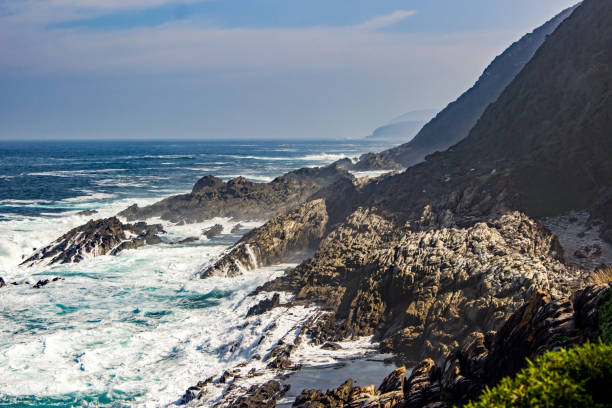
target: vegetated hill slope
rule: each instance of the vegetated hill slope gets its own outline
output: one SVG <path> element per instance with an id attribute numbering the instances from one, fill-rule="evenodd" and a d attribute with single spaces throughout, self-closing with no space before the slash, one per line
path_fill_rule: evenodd
<path id="1" fill-rule="evenodd" d="M 512 190 L 520 193 L 519 207 L 534 216 L 555 214 L 562 211 L 590 207 L 612 184 L 612 1 L 587 0 L 549 38 L 523 70 L 501 95 L 497 102 L 490 106 L 466 139 L 453 148 L 444 160 L 456 160 L 476 166 L 482 163 L 507 172 Z"/>
<path id="2" fill-rule="evenodd" d="M 489 104 L 495 101 L 506 87 L 524 67 L 544 41 L 547 35 L 553 32 L 573 11 L 574 7 L 565 10 L 543 25 L 513 44 L 494 60 L 486 69 L 473 87 L 460 96 L 457 100 L 451 103 L 434 118 L 426 124 L 414 138 L 409 142 L 379 153 L 363 155 L 356 165 L 357 169 L 387 168 L 392 169 L 409 167 L 423 160 L 425 156 L 436 151 L 443 151 L 466 137 Z"/>

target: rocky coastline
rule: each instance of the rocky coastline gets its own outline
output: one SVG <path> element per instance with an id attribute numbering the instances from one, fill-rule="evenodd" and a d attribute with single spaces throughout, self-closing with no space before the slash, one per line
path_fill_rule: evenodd
<path id="1" fill-rule="evenodd" d="M 610 79 L 612 8 L 603 0 L 587 0 L 561 17 L 536 53 L 499 92 L 499 98 L 486 108 L 467 136 L 444 152 L 429 152 L 424 161 L 401 172 L 372 179 L 357 179 L 346 170 L 352 163 L 341 161 L 325 167 L 292 171 L 268 183 L 253 183 L 241 177 L 225 182 L 211 175 L 199 179 L 191 193 L 172 197 L 146 207 L 131 206 L 117 215 L 131 221 L 158 218 L 181 225 L 220 217 L 266 220 L 264 225 L 247 233 L 214 262 L 196 273 L 198 278 L 233 278 L 272 265 L 298 259 L 300 263 L 257 289 L 248 299 L 253 303 L 244 316 L 249 325 L 265 313 L 301 313 L 274 343 L 263 333 L 246 362 L 190 386 L 178 403 L 192 406 L 237 407 L 274 407 L 287 390 L 279 379 L 300 367 L 295 354 L 306 345 L 331 353 L 342 351 L 341 342 L 369 337 L 381 352 L 392 353 L 399 367 L 378 386 L 355 386 L 350 379 L 335 389 L 303 391 L 293 406 L 307 408 L 342 407 L 381 407 L 440 408 L 463 404 L 477 397 L 484 389 L 515 373 L 546 351 L 597 341 L 608 321 L 602 320 L 600 309 L 610 301 L 610 272 L 600 266 L 612 260 L 612 172 L 609 127 L 610 89 L 599 86 L 601 78 Z M 125 224 L 115 217 L 77 227 L 24 261 L 24 265 L 67 263 L 160 242 L 161 226 L 144 223 Z M 535 127 L 544 112 L 553 115 L 555 126 Z M 592 89 L 593 103 L 584 104 L 582 89 Z M 232 354 L 242 346 L 235 342 L 222 351 Z M 265 333 L 281 329 L 275 324 L 260 329 Z M 606 27 L 608 37 L 588 28 Z M 209 238 L 220 231 L 214 227 L 203 234 Z M 571 83 L 561 96 L 558 83 Z M 590 72 L 575 80 L 574 72 Z"/>

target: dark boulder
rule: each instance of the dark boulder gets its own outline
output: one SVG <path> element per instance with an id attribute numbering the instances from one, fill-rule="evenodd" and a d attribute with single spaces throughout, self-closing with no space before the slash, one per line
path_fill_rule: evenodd
<path id="1" fill-rule="evenodd" d="M 256 305 L 250 308 L 247 313 L 247 317 L 256 315 L 260 315 L 267 312 L 280 305 L 280 295 L 276 292 L 271 299 L 265 299 L 261 301 Z"/>
<path id="2" fill-rule="evenodd" d="M 202 231 L 202 235 L 208 239 L 212 239 L 212 238 L 222 234 L 224 229 L 222 225 L 218 224 L 215 224 L 214 226 L 207 228 Z"/>

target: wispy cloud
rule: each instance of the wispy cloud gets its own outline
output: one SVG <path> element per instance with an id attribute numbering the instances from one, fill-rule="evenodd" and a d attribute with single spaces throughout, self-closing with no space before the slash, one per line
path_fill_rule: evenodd
<path id="1" fill-rule="evenodd" d="M 376 17 L 365 22 L 356 27 L 363 30 L 376 30 L 392 26 L 399 23 L 416 14 L 416 11 L 412 10 L 398 10 L 394 12 L 389 14 Z"/>

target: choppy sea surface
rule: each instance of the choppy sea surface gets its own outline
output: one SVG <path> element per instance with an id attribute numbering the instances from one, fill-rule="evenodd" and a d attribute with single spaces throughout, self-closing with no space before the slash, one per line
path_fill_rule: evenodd
<path id="1" fill-rule="evenodd" d="M 116 257 L 104 256 L 78 264 L 47 267 L 23 268 L 18 264 L 36 248 L 46 245 L 65 232 L 92 219 L 111 216 L 132 204 L 146 205 L 169 195 L 188 191 L 201 176 L 212 174 L 225 180 L 241 175 L 255 182 L 269 181 L 285 172 L 302 167 L 324 165 L 345 157 L 354 158 L 365 152 L 381 150 L 387 146 L 362 142 L 226 141 L 89 142 L 0 142 L 0 275 L 10 285 L 0 290 L 0 406 L 41 407 L 92 406 L 165 406 L 175 403 L 189 385 L 248 359 L 261 333 L 239 325 L 253 300 L 246 296 L 264 282 L 282 274 L 289 265 L 281 265 L 250 273 L 238 278 L 196 279 L 194 274 L 236 241 L 245 230 L 260 225 L 250 220 L 214 219 L 199 224 L 176 226 L 165 223 L 166 234 L 162 244 L 125 252 Z M 201 229 L 217 223 L 224 225 L 224 235 L 185 245 L 172 245 L 180 239 L 200 234 Z M 48 277 L 63 277 L 41 289 L 33 289 L 31 284 Z M 242 345 L 237 352 L 227 355 L 226 345 L 237 341 Z M 245 227 L 240 233 L 229 232 L 238 222 Z M 98 210 L 94 216 L 78 215 L 83 210 Z M 283 326 L 282 317 L 269 316 Z"/>

